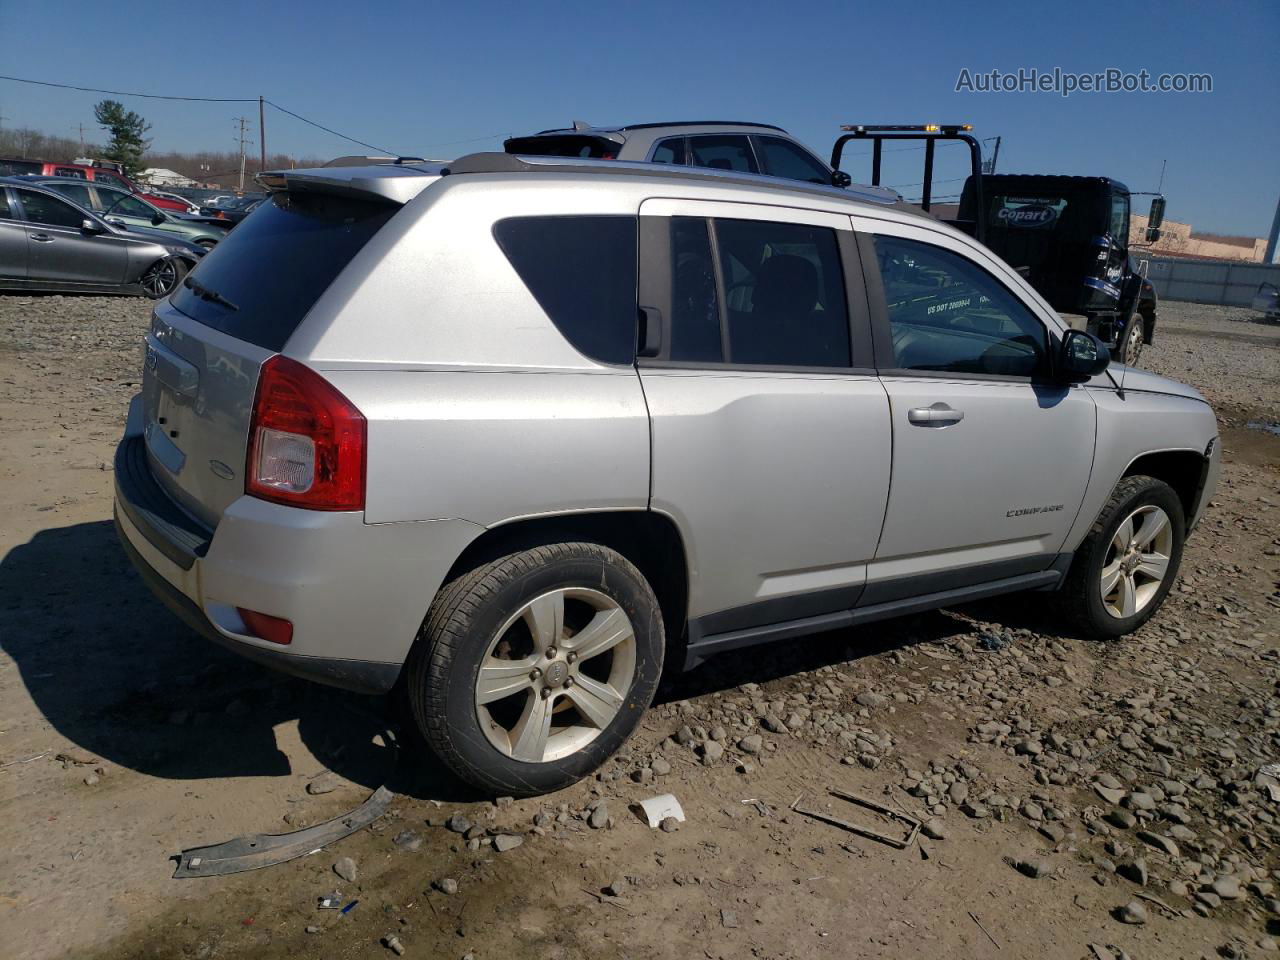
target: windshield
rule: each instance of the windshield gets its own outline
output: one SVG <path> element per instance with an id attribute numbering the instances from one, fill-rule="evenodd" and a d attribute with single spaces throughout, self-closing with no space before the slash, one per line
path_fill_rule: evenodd
<path id="1" fill-rule="evenodd" d="M 365 244 L 399 208 L 391 205 L 323 195 L 276 194 L 256 213 L 242 222 L 203 259 L 196 274 L 170 298 L 172 306 L 199 322 L 234 337 L 278 352 L 325 290 Z M 263 198 L 246 198 L 254 204 Z"/>

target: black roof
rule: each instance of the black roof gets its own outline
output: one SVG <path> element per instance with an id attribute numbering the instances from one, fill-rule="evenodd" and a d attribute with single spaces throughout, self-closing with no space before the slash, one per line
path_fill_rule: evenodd
<path id="1" fill-rule="evenodd" d="M 1126 185 L 1109 177 L 1091 176 L 1036 174 L 983 174 L 984 189 L 987 185 L 1029 188 L 1034 187 L 1064 189 L 1087 187 L 1103 187 L 1125 193 L 1130 192 Z"/>

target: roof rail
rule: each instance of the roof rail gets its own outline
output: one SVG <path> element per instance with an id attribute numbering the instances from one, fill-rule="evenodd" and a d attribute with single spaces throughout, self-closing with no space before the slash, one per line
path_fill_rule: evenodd
<path id="1" fill-rule="evenodd" d="M 782 179 L 764 175 L 708 168 L 584 158 L 529 156 L 492 152 L 480 152 L 462 156 L 441 170 L 442 175 L 456 175 L 498 173 L 562 173 L 569 172 L 607 176 L 636 176 L 742 185 L 834 199 L 852 200 L 892 206 L 901 201 L 900 194 L 888 188 L 854 184 L 845 188 Z"/>

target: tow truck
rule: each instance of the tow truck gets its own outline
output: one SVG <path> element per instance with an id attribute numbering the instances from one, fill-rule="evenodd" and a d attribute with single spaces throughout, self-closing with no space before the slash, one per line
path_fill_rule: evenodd
<path id="1" fill-rule="evenodd" d="M 851 142 L 871 143 L 871 185 L 881 186 L 884 143 L 899 141 L 923 142 L 924 170 L 920 208 L 933 213 L 933 175 L 937 144 L 958 141 L 967 146 L 971 171 L 964 184 L 956 216 L 944 220 L 979 240 L 1021 274 L 1074 328 L 1083 329 L 1101 338 L 1123 364 L 1136 367 L 1143 346 L 1153 341 L 1158 300 L 1150 282 L 1138 271 L 1130 255 L 1129 226 L 1131 198 L 1136 195 L 1152 195 L 1145 241 L 1152 244 L 1160 238 L 1166 199 L 1160 194 L 1135 194 L 1123 184 L 1108 177 L 983 173 L 982 148 L 968 124 L 882 125 L 845 124 L 832 149 L 831 167 L 839 171 L 845 148 Z"/>

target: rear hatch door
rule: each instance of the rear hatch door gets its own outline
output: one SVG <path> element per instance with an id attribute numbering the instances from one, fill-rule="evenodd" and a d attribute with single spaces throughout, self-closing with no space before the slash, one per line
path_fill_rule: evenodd
<path id="1" fill-rule="evenodd" d="M 183 508 L 212 529 L 225 509 L 243 493 L 250 420 L 261 364 L 280 351 L 314 304 L 370 238 L 400 207 L 387 199 L 313 192 L 278 192 L 213 249 L 170 298 L 157 304 L 146 340 L 143 392 L 144 430 L 150 468 L 157 481 Z"/>

